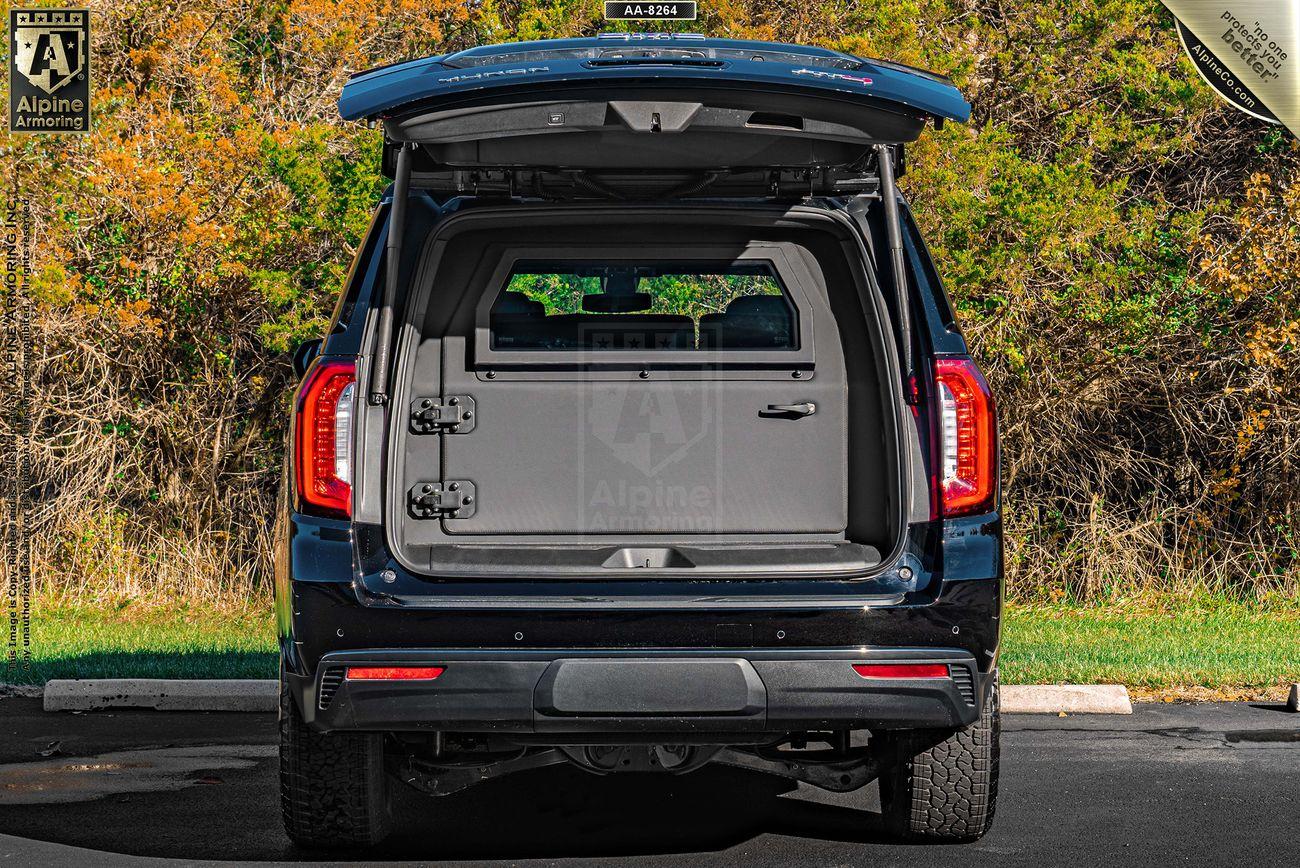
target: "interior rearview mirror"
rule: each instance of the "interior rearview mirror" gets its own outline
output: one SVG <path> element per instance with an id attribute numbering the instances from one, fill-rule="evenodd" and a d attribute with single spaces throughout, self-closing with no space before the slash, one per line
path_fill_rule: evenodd
<path id="1" fill-rule="evenodd" d="M 636 293 L 623 295 L 604 293 L 583 295 L 581 307 L 585 312 L 608 313 L 630 313 L 648 310 L 653 305 L 653 299 L 651 295 L 646 293 Z"/>

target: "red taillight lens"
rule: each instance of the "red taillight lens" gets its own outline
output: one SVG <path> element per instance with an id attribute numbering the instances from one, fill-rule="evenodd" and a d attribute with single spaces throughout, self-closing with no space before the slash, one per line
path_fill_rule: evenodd
<path id="1" fill-rule="evenodd" d="M 995 497 L 996 471 L 996 431 L 993 401 L 986 382 L 973 362 L 969 359 L 941 358 L 935 364 L 936 396 L 941 446 L 940 491 L 944 516 L 956 516 L 978 513 L 992 508 Z"/>
<path id="2" fill-rule="evenodd" d="M 310 372 L 299 394 L 296 409 L 296 442 L 295 467 L 300 508 L 307 511 L 342 517 L 350 516 L 351 496 L 351 452 L 352 424 L 355 408 L 356 374 L 353 362 L 320 362 Z"/>
<path id="3" fill-rule="evenodd" d="M 929 678 L 949 678 L 949 667 L 945 664 L 910 664 L 880 663 L 878 664 L 853 664 L 852 668 L 861 676 L 865 678 L 891 678 L 906 679 Z"/>
<path id="4" fill-rule="evenodd" d="M 445 667 L 432 666 L 434 667 L 348 667 L 346 676 L 348 680 L 433 680 L 437 678 L 445 671 Z"/>

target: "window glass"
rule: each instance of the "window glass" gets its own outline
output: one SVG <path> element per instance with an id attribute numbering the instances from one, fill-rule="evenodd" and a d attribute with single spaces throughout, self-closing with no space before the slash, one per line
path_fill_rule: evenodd
<path id="1" fill-rule="evenodd" d="M 490 328 L 493 349 L 626 351 L 667 350 L 789 350 L 799 348 L 794 307 L 771 263 L 762 260 L 727 263 L 653 263 L 578 261 L 558 262 L 523 261 L 516 263 L 505 285 L 499 291 L 491 309 Z"/>

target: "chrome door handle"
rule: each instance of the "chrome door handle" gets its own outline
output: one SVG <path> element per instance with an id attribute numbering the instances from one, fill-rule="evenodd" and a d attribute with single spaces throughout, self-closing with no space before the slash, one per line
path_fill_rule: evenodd
<path id="1" fill-rule="evenodd" d="M 769 404 L 765 410 L 760 411 L 759 415 L 767 417 L 792 416 L 800 417 L 809 416 L 816 412 L 816 404 L 811 402 L 803 402 L 790 404 Z"/>

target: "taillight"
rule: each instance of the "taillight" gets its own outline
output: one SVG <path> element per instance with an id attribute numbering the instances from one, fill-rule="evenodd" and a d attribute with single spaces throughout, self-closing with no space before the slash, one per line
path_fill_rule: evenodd
<path id="1" fill-rule="evenodd" d="M 863 678 L 895 678 L 906 679 L 929 678 L 949 678 L 949 668 L 947 664 L 916 664 L 894 663 L 879 663 L 877 664 L 852 664 L 853 670 Z"/>
<path id="2" fill-rule="evenodd" d="M 306 511 L 342 517 L 350 516 L 352 468 L 351 446 L 356 387 L 355 365 L 351 362 L 328 361 L 317 364 L 310 372 L 299 394 L 296 409 L 296 445 L 295 466 L 300 508 Z"/>
<path id="3" fill-rule="evenodd" d="M 942 511 L 945 516 L 959 516 L 986 511 L 992 507 L 995 496 L 996 472 L 996 433 L 993 401 L 986 382 L 971 359 L 941 358 L 935 364 L 936 396 L 941 450 L 940 485 Z"/>
<path id="4" fill-rule="evenodd" d="M 370 667 L 348 666 L 346 672 L 347 680 L 435 680 L 445 671 L 445 667 L 434 666 L 424 667 Z"/>

